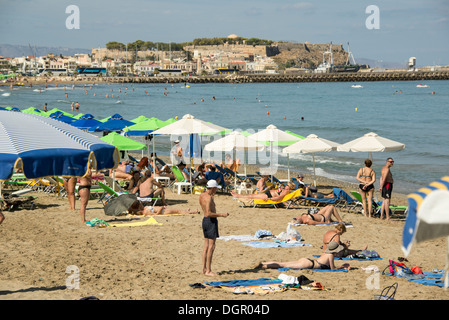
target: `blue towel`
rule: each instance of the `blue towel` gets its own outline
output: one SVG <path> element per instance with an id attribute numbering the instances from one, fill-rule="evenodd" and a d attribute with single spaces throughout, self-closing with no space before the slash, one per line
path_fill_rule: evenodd
<path id="1" fill-rule="evenodd" d="M 282 272 L 292 270 L 308 270 L 322 272 L 348 272 L 348 270 L 346 269 L 303 269 L 285 268 L 278 268 L 277 270 Z"/>
<path id="2" fill-rule="evenodd" d="M 429 286 L 433 286 L 444 287 L 444 272 L 440 273 L 428 272 L 424 272 L 423 275 L 417 274 L 412 274 L 408 278 L 407 274 L 401 273 L 395 273 L 395 276 L 399 278 L 403 278 L 407 280 L 412 282 Z M 389 276 L 393 276 L 391 274 L 387 273 L 382 273 Z M 416 278 L 411 278 L 413 277 L 418 277 Z"/>
<path id="3" fill-rule="evenodd" d="M 204 284 L 216 287 L 220 286 L 233 287 L 239 287 L 254 286 L 265 285 L 278 284 L 282 283 L 282 279 L 263 278 L 259 278 L 261 279 L 247 280 L 235 280 L 225 281 L 207 282 Z"/>
<path id="4" fill-rule="evenodd" d="M 257 248 L 267 248 L 286 247 L 291 247 L 308 246 L 312 246 L 308 244 L 298 243 L 286 243 L 268 242 L 247 242 L 241 244 Z"/>
<path id="5" fill-rule="evenodd" d="M 350 204 L 355 201 L 354 199 L 343 190 L 339 188 L 333 188 L 333 193 L 334 197 L 338 198 L 343 199 L 349 204 Z"/>

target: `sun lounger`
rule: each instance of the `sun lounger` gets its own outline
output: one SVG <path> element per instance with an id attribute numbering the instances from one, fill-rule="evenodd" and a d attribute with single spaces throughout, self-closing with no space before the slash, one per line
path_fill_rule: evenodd
<path id="1" fill-rule="evenodd" d="M 286 209 L 287 208 L 288 209 L 294 201 L 294 199 L 301 196 L 302 191 L 303 190 L 299 189 L 293 191 L 286 195 L 280 200 L 275 201 L 271 200 L 254 199 L 253 204 L 254 202 L 254 207 L 264 205 L 268 205 L 277 208 L 279 204 L 284 202 L 288 202 Z"/>

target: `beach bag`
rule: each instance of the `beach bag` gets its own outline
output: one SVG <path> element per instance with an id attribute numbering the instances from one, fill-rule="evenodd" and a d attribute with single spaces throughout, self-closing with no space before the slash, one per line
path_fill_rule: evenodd
<path id="1" fill-rule="evenodd" d="M 301 241 L 302 238 L 299 232 L 293 227 L 291 223 L 289 223 L 287 227 L 286 233 L 288 242 L 289 241 Z"/>
<path id="2" fill-rule="evenodd" d="M 205 191 L 205 187 L 201 186 L 195 186 L 193 189 L 192 193 L 195 194 L 200 194 L 204 192 Z"/>
<path id="3" fill-rule="evenodd" d="M 355 258 L 362 259 L 367 259 L 380 258 L 379 254 L 376 251 L 372 250 L 362 250 L 364 251 L 357 252 L 354 256 Z"/>
<path id="4" fill-rule="evenodd" d="M 374 295 L 374 300 L 395 300 L 394 297 L 396 293 L 398 285 L 399 284 L 395 283 L 393 285 L 385 287 L 382 291 L 380 295 Z"/>

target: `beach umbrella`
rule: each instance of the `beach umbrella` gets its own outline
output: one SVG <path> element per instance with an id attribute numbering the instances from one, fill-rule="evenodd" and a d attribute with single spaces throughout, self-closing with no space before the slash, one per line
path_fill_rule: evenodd
<path id="1" fill-rule="evenodd" d="M 100 125 L 89 128 L 89 131 L 93 131 L 97 132 L 104 131 L 120 131 L 124 129 L 125 127 L 134 125 L 135 123 L 124 119 L 120 114 L 115 114 L 109 118 L 106 122 L 100 124 Z"/>
<path id="2" fill-rule="evenodd" d="M 33 107 L 29 107 L 29 108 L 22 110 L 22 113 L 35 114 L 39 115 L 46 116 L 46 113 L 38 109 Z"/>
<path id="3" fill-rule="evenodd" d="M 334 150 L 336 150 L 339 145 L 338 143 L 325 139 L 321 138 L 314 134 L 309 134 L 306 138 L 299 141 L 283 149 L 283 153 L 289 154 L 290 153 L 312 153 L 313 157 L 314 184 L 316 187 L 316 181 L 315 160 L 315 153 L 322 152 L 328 152 Z"/>
<path id="4" fill-rule="evenodd" d="M 97 126 L 101 124 L 101 122 L 95 119 L 93 115 L 89 114 L 84 114 L 80 116 L 79 119 L 75 120 L 71 123 L 71 125 L 78 128 L 79 129 L 83 130 L 87 130 L 92 127 Z"/>
<path id="5" fill-rule="evenodd" d="M 79 114 L 73 116 L 74 119 L 79 119 L 83 116 L 85 115 L 83 113 L 79 113 Z"/>
<path id="6" fill-rule="evenodd" d="M 204 150 L 208 151 L 229 152 L 233 152 L 234 161 L 236 161 L 236 151 L 262 151 L 266 148 L 264 145 L 252 139 L 248 139 L 245 135 L 238 131 L 232 131 L 231 133 L 222 138 L 205 145 Z M 234 186 L 236 186 L 236 174 L 235 172 L 234 181 Z M 245 162 L 245 175 L 246 173 L 246 160 Z"/>
<path id="7" fill-rule="evenodd" d="M 66 116 L 71 117 L 73 118 L 73 114 L 70 113 L 59 109 L 58 108 L 54 108 L 50 110 L 45 113 L 46 116 L 50 116 L 54 113 L 59 112 L 57 113 L 61 113 Z"/>
<path id="8" fill-rule="evenodd" d="M 149 118 L 146 117 L 142 115 L 140 115 L 140 116 L 136 118 L 131 120 L 133 122 L 137 124 L 143 121 L 145 121 L 149 119 Z"/>
<path id="9" fill-rule="evenodd" d="M 117 197 L 113 198 L 111 198 L 113 199 L 106 204 L 105 203 L 104 210 L 105 214 L 111 216 L 117 216 L 129 210 L 129 209 L 137 200 L 137 196 L 134 194 L 122 194 Z"/>
<path id="10" fill-rule="evenodd" d="M 402 240 L 402 250 L 407 257 L 411 250 L 413 243 L 418 243 L 442 237 L 447 237 L 447 245 L 448 243 L 444 285 L 447 289 L 449 282 L 448 272 L 449 264 L 449 175 L 431 183 L 427 186 L 408 196 L 408 211 L 406 220 L 403 231 Z"/>
<path id="11" fill-rule="evenodd" d="M 378 136 L 375 132 L 370 132 L 361 137 L 343 144 L 337 147 L 337 151 L 350 152 L 348 151 L 357 152 L 369 152 L 372 161 L 372 152 L 385 152 L 401 150 L 405 148 L 404 144 L 385 138 Z"/>
<path id="12" fill-rule="evenodd" d="M 157 130 L 152 133 L 154 135 L 170 135 L 174 136 L 185 135 L 189 135 L 195 134 L 219 132 L 227 129 L 226 128 L 204 121 L 196 118 L 190 114 L 186 114 L 179 120 L 165 126 Z M 191 166 L 192 164 L 192 156 L 191 159 Z"/>
<path id="13" fill-rule="evenodd" d="M 107 135 L 99 139 L 101 140 L 115 146 L 118 150 L 122 151 L 135 150 L 146 150 L 147 146 L 146 145 L 134 140 L 127 137 L 121 135 L 116 132 L 112 132 Z"/>
<path id="14" fill-rule="evenodd" d="M 98 170 L 115 168 L 118 163 L 118 152 L 116 148 L 102 141 L 98 138 L 88 133 L 82 131 L 68 124 L 49 118 L 31 114 L 0 111 L 0 180 L 6 180 L 10 178 L 16 169 L 22 169 L 25 176 L 29 179 L 51 176 L 83 176 L 87 171 L 87 167 L 90 161 L 94 169 Z"/>
<path id="15" fill-rule="evenodd" d="M 271 124 L 263 130 L 253 134 L 248 137 L 249 138 L 257 141 L 266 145 L 270 147 L 270 167 L 272 164 L 273 146 L 283 146 L 290 145 L 300 140 L 300 138 L 292 134 L 286 132 L 278 129 L 275 125 Z M 288 177 L 290 180 L 290 174 L 288 169 Z"/>
<path id="16" fill-rule="evenodd" d="M 71 117 L 66 115 L 65 116 L 62 112 L 58 111 L 49 115 L 49 117 L 69 124 L 75 121 L 76 120 Z"/>
<path id="17" fill-rule="evenodd" d="M 127 136 L 146 136 L 150 134 L 151 132 L 156 130 L 160 128 L 156 121 L 153 119 L 147 119 L 147 120 L 140 122 L 130 126 L 123 129 L 124 134 Z"/>

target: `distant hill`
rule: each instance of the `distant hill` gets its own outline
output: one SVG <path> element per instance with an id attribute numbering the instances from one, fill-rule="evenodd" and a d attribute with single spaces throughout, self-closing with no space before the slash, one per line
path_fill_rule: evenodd
<path id="1" fill-rule="evenodd" d="M 54 55 L 73 56 L 74 54 L 87 53 L 91 54 L 91 49 L 79 48 L 56 47 L 52 47 L 36 46 L 36 48 L 31 44 L 31 49 L 29 45 L 20 45 L 0 44 L 0 56 L 8 57 L 12 57 L 33 56 L 35 55 L 35 48 L 36 50 L 36 56 L 43 56 L 49 53 L 53 53 Z"/>

